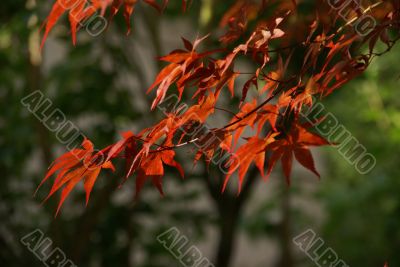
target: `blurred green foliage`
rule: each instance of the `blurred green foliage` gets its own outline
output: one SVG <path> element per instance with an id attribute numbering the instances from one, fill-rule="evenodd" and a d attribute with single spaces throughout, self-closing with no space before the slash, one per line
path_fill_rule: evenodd
<path id="1" fill-rule="evenodd" d="M 341 257 L 345 258 L 350 266 L 380 266 L 383 259 L 387 259 L 391 266 L 400 266 L 399 252 L 400 246 L 400 200 L 399 196 L 400 184 L 399 178 L 400 174 L 400 158 L 399 154 L 400 142 L 400 100 L 398 59 L 400 55 L 400 47 L 396 46 L 388 55 L 375 60 L 363 77 L 339 90 L 327 102 L 327 107 L 367 149 L 371 153 L 376 157 L 377 163 L 374 169 L 368 175 L 361 175 L 334 151 L 330 155 L 331 162 L 328 166 L 328 173 L 318 198 L 324 205 L 327 216 L 324 232 L 327 239 Z"/>

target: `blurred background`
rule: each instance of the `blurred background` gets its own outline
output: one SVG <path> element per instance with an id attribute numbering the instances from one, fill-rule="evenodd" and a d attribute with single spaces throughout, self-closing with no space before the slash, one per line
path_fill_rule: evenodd
<path id="1" fill-rule="evenodd" d="M 127 37 L 123 17 L 118 15 L 105 32 L 94 38 L 85 31 L 79 32 L 77 46 L 73 47 L 65 17 L 53 30 L 41 54 L 39 50 L 41 24 L 49 12 L 53 1 L 19 0 L 4 0 L 0 12 L 0 169 L 2 184 L 0 188 L 0 266 L 44 266 L 20 241 L 21 237 L 39 228 L 78 266 L 120 266 L 153 267 L 182 266 L 157 240 L 156 236 L 174 226 L 217 267 L 312 267 L 316 264 L 293 244 L 292 239 L 310 228 L 350 266 L 382 266 L 387 259 L 391 266 L 400 266 L 400 154 L 400 112 L 399 69 L 400 46 L 395 46 L 391 52 L 375 60 L 367 72 L 324 100 L 326 110 L 333 113 L 338 119 L 377 159 L 376 167 L 368 175 L 361 175 L 332 147 L 314 149 L 313 153 L 322 177 L 320 181 L 310 173 L 298 166 L 294 169 L 292 186 L 287 189 L 279 167 L 267 182 L 263 182 L 252 169 L 247 177 L 244 193 L 238 196 L 234 190 L 221 194 L 219 184 L 210 183 L 210 179 L 223 179 L 218 168 L 211 167 L 209 171 L 201 164 L 194 169 L 187 151 L 179 151 L 178 156 L 184 164 L 187 175 L 183 182 L 174 171 L 168 172 L 164 180 L 166 196 L 162 199 L 151 185 L 145 186 L 139 201 L 134 201 L 134 179 L 130 179 L 122 188 L 118 188 L 123 173 L 103 172 L 95 187 L 89 205 L 85 208 L 83 185 L 71 194 L 58 217 L 54 219 L 57 196 L 41 206 L 51 184 L 46 185 L 34 199 L 33 194 L 51 162 L 65 151 L 65 147 L 20 103 L 21 99 L 34 91 L 39 90 L 95 143 L 96 147 L 101 148 L 119 139 L 119 133 L 126 130 L 140 130 L 164 116 L 160 111 L 150 112 L 150 104 L 154 94 L 146 95 L 146 90 L 163 64 L 155 58 L 181 46 L 180 36 L 192 40 L 216 28 L 221 18 L 233 1 L 195 0 L 187 12 L 182 14 L 180 1 L 172 1 L 162 17 L 149 6 L 139 5 L 133 17 L 133 33 Z M 300 16 L 315 8 L 310 0 L 299 9 Z M 210 46 L 217 45 L 218 28 L 207 41 Z"/>

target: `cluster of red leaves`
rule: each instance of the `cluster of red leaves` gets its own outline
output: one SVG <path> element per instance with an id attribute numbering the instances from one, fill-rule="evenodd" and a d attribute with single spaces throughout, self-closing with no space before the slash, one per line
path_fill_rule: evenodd
<path id="1" fill-rule="evenodd" d="M 135 134 L 130 132 L 124 133 L 121 140 L 97 152 L 93 152 L 93 145 L 86 139 L 82 145 L 83 149 L 76 149 L 56 159 L 42 183 L 52 175 L 57 174 L 49 196 L 62 187 L 60 206 L 72 189 L 79 181 L 83 181 L 88 198 L 101 168 L 113 168 L 112 161 L 121 158 L 125 160 L 125 180 L 136 173 L 136 193 L 138 194 L 146 180 L 150 180 L 162 193 L 162 181 L 165 165 L 176 168 L 183 178 L 183 169 L 175 160 L 175 149 L 186 145 L 195 144 L 195 163 L 203 157 L 208 164 L 219 153 L 226 152 L 230 157 L 226 164 L 228 170 L 223 188 L 224 190 L 232 174 L 238 169 L 239 191 L 251 164 L 255 164 L 264 178 L 268 178 L 277 162 L 280 161 L 288 184 L 294 159 L 319 177 L 309 146 L 330 145 L 324 138 L 312 132 L 312 123 L 305 123 L 300 114 L 303 106 L 313 106 L 313 96 L 325 97 L 364 71 L 374 57 L 383 53 L 373 52 L 378 39 L 387 45 L 388 52 L 399 37 L 389 38 L 389 31 L 399 31 L 400 3 L 393 0 L 376 14 L 377 26 L 368 34 L 362 37 L 351 27 L 338 28 L 339 15 L 331 16 L 331 23 L 318 19 L 327 16 L 320 10 L 327 10 L 331 14 L 329 7 L 321 8 L 310 21 L 301 39 L 288 18 L 296 19 L 294 1 L 277 6 L 277 16 L 259 19 L 260 14 L 257 10 L 269 9 L 267 1 L 255 2 L 238 0 L 222 19 L 221 26 L 229 28 L 220 40 L 223 45 L 233 47 L 202 52 L 198 50 L 207 37 L 198 39 L 193 42 L 183 39 L 184 49 L 176 50 L 159 59 L 168 63 L 159 73 L 147 92 L 157 91 L 151 108 L 154 109 L 165 101 L 169 91 L 176 90 L 179 99 L 185 94 L 191 96 L 195 104 L 185 109 L 172 110 L 160 122 Z M 225 88 L 232 97 L 238 96 L 241 100 L 238 112 L 229 112 L 233 116 L 223 127 L 210 129 L 205 124 L 216 110 L 227 110 L 216 107 L 222 92 Z M 237 63 L 240 58 L 246 58 L 258 66 L 254 71 L 240 71 Z M 304 61 L 300 69 L 290 72 L 288 67 L 294 53 Z M 117 12 L 122 1 L 104 1 L 97 9 L 112 5 L 112 15 Z M 46 26 L 45 38 L 59 16 L 53 9 Z M 235 86 L 236 79 L 249 76 L 240 93 Z M 257 20 L 257 25 L 248 35 L 246 30 L 249 20 Z M 259 94 L 249 99 L 248 92 L 254 86 Z M 159 6 L 155 1 L 144 1 L 161 10 L 168 1 Z M 129 11 L 136 4 L 137 0 L 124 2 Z M 369 44 L 369 54 L 361 54 L 363 44 Z M 235 43 L 245 35 L 249 36 L 241 43 Z M 244 136 L 244 132 L 251 132 L 250 136 Z M 281 1 L 270 1 L 275 4 Z"/>
<path id="2" fill-rule="evenodd" d="M 58 213 L 60 208 L 65 200 L 67 196 L 79 181 L 84 180 L 84 186 L 86 193 L 86 204 L 87 204 L 94 184 L 102 168 L 112 169 L 114 171 L 115 169 L 112 163 L 108 160 L 99 162 L 99 157 L 100 153 L 95 153 L 93 145 L 89 140 L 84 140 L 82 144 L 82 149 L 74 149 L 67 153 L 56 159 L 38 188 L 39 189 L 47 179 L 57 172 L 55 180 L 46 200 L 62 187 L 64 186 L 57 212 Z"/>
<path id="3" fill-rule="evenodd" d="M 100 11 L 103 16 L 108 8 L 110 8 L 109 15 L 110 20 L 118 13 L 121 8 L 123 9 L 123 14 L 125 18 L 128 29 L 128 34 L 131 30 L 130 18 L 139 0 L 65 0 L 57 0 L 44 24 L 44 35 L 41 46 L 43 47 L 48 35 L 57 22 L 64 13 L 68 13 L 68 16 L 70 24 L 72 38 L 75 45 L 76 41 L 76 35 L 77 31 L 82 24 L 97 12 Z M 168 4 L 169 0 L 162 0 L 162 3 L 158 3 L 157 0 L 141 0 L 151 6 L 161 13 Z M 188 0 L 182 0 L 182 9 L 186 10 L 188 4 Z"/>

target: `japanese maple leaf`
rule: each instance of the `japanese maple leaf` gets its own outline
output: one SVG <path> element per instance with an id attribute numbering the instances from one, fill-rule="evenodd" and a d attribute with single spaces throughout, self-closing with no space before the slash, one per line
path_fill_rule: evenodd
<path id="1" fill-rule="evenodd" d="M 274 131 L 277 131 L 275 125 L 277 121 L 279 114 L 279 109 L 277 105 L 266 105 L 258 112 L 257 116 L 257 120 L 256 120 L 258 125 L 257 134 L 260 134 L 266 122 L 270 122 L 269 123 L 271 127 Z"/>
<path id="2" fill-rule="evenodd" d="M 182 116 L 181 121 L 180 119 L 180 124 L 182 124 L 186 123 L 190 121 L 196 121 L 202 123 L 204 123 L 211 114 L 214 113 L 215 109 L 216 99 L 215 95 L 211 93 L 212 94 L 210 94 L 204 98 L 202 102 L 189 108 Z"/>
<path id="3" fill-rule="evenodd" d="M 249 1 L 243 0 L 239 0 L 226 12 L 220 22 L 220 28 L 228 26 L 228 30 L 220 39 L 221 43 L 228 44 L 237 40 L 245 31 L 249 21 L 255 19 L 260 8 L 258 4 Z"/>
<path id="4" fill-rule="evenodd" d="M 184 173 L 183 169 L 179 163 L 174 160 L 175 152 L 171 150 L 161 150 L 159 151 L 155 151 L 142 159 L 139 168 L 137 172 L 136 183 L 136 190 L 135 197 L 137 198 L 146 180 L 150 179 L 155 187 L 158 189 L 161 195 L 164 195 L 162 187 L 162 178 L 164 175 L 164 166 L 162 165 L 167 165 L 176 168 L 180 174 L 183 179 Z"/>
<path id="5" fill-rule="evenodd" d="M 237 143 L 239 138 L 247 126 L 254 127 L 257 118 L 257 114 L 253 112 L 250 116 L 244 117 L 257 107 L 257 102 L 254 98 L 252 102 L 245 103 L 241 108 L 240 112 L 233 118 L 232 119 L 229 124 L 233 124 L 231 126 L 226 129 L 233 131 L 234 131 L 233 140 L 234 141 L 233 145 L 235 146 Z M 238 123 L 234 124 L 233 123 L 239 120 L 238 119 L 238 118 L 242 118 Z"/>
<path id="6" fill-rule="evenodd" d="M 274 141 L 274 137 L 276 133 L 265 138 L 252 137 L 247 139 L 247 143 L 241 146 L 236 152 L 232 154 L 230 161 L 228 162 L 229 166 L 228 174 L 226 175 L 222 191 L 225 191 L 226 187 L 231 175 L 238 169 L 239 177 L 239 193 L 240 193 L 243 181 L 249 167 L 253 161 L 263 177 L 264 177 L 264 167 L 266 147 L 272 142 Z"/>
<path id="7" fill-rule="evenodd" d="M 294 122 L 291 129 L 284 138 L 275 141 L 265 148 L 272 151 L 268 166 L 267 177 L 269 176 L 274 166 L 280 158 L 281 160 L 283 171 L 288 185 L 290 185 L 290 177 L 293 161 L 293 156 L 302 166 L 311 171 L 320 178 L 319 172 L 315 169 L 315 165 L 309 146 L 314 146 L 331 145 L 328 141 L 316 134 L 310 132 L 306 129 L 307 125 Z"/>
<path id="8" fill-rule="evenodd" d="M 115 16 L 122 7 L 128 30 L 127 31 L 128 35 L 131 30 L 130 18 L 135 9 L 138 0 L 90 0 L 92 1 L 84 0 L 57 0 L 53 5 L 49 15 L 43 25 L 44 31 L 41 47 L 43 47 L 46 40 L 50 32 L 64 13 L 69 13 L 69 18 L 73 43 L 74 45 L 76 42 L 76 33 L 81 23 L 92 16 L 98 11 L 100 11 L 102 16 L 105 14 L 107 8 L 110 7 L 110 20 Z M 165 0 L 160 4 L 155 0 L 142 0 L 146 3 L 161 12 L 164 10 L 169 1 Z M 187 0 L 182 0 L 182 9 L 185 10 L 187 5 Z"/>
<path id="9" fill-rule="evenodd" d="M 189 79 L 202 64 L 199 60 L 206 56 L 208 53 L 200 54 L 196 52 L 196 49 L 201 42 L 209 36 L 206 36 L 199 39 L 196 39 L 192 45 L 188 40 L 182 38 L 186 50 L 176 50 L 167 55 L 160 58 L 160 60 L 171 63 L 160 71 L 152 85 L 148 88 L 147 93 L 149 93 L 157 87 L 156 94 L 157 94 L 152 104 L 151 109 L 154 110 L 157 105 L 163 102 L 168 90 L 172 84 L 176 83 L 179 94 L 179 99 L 180 99 L 186 84 Z"/>
<path id="10" fill-rule="evenodd" d="M 82 143 L 83 148 L 74 149 L 55 160 L 48 172 L 36 191 L 43 185 L 43 183 L 56 173 L 57 174 L 52 187 L 48 195 L 45 200 L 46 201 L 57 191 L 63 187 L 59 204 L 57 210 L 56 217 L 60 209 L 66 198 L 79 181 L 84 180 L 84 188 L 86 192 L 86 204 L 87 204 L 94 184 L 102 168 L 106 168 L 115 170 L 111 161 L 103 161 L 97 164 L 96 162 L 99 158 L 99 154 L 94 152 L 93 143 L 86 139 Z"/>
<path id="11" fill-rule="evenodd" d="M 230 146 L 223 143 L 232 136 L 227 131 L 223 130 L 213 130 L 204 134 L 198 138 L 195 143 L 197 148 L 199 148 L 195 155 L 194 164 L 196 164 L 204 155 L 204 159 L 208 167 L 211 162 L 215 154 L 220 147 L 221 149 L 229 152 Z"/>

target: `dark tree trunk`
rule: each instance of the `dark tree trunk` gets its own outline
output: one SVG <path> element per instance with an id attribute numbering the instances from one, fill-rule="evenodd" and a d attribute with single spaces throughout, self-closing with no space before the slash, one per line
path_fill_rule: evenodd
<path id="1" fill-rule="evenodd" d="M 219 232 L 220 234 L 216 259 L 216 263 L 215 261 L 217 267 L 228 267 L 232 259 L 232 255 L 233 253 L 236 236 L 237 225 L 239 217 L 239 210 L 237 205 L 234 203 L 231 205 L 227 205 L 224 210 L 220 210 L 220 219 Z"/>
<path id="2" fill-rule="evenodd" d="M 285 187 L 282 197 L 282 204 L 281 208 L 282 214 L 282 220 L 280 225 L 280 229 L 279 236 L 281 247 L 281 256 L 278 267 L 294 267 L 292 252 L 291 248 L 292 246 L 292 239 L 290 223 L 291 223 L 290 208 L 290 189 Z"/>
<path id="3" fill-rule="evenodd" d="M 232 260 L 237 233 L 237 228 L 241 212 L 249 197 L 252 191 L 253 186 L 258 176 L 258 169 L 254 167 L 249 172 L 244 184 L 240 196 L 235 192 L 227 191 L 221 194 L 221 183 L 213 183 L 208 179 L 207 179 L 209 191 L 213 199 L 216 204 L 219 215 L 219 239 L 214 263 L 216 267 L 229 267 Z M 220 173 L 219 181 L 222 181 L 224 177 L 222 173 Z"/>

